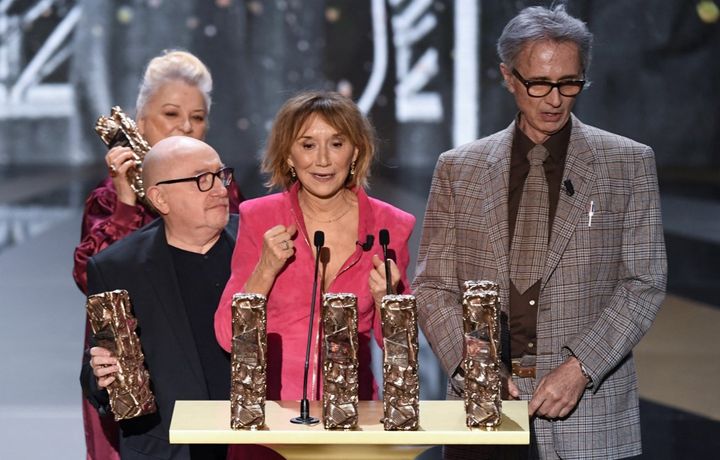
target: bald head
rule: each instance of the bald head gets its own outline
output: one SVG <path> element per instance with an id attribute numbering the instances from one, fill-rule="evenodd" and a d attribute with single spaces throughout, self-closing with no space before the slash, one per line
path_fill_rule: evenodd
<path id="1" fill-rule="evenodd" d="M 202 141 L 186 136 L 172 136 L 164 139 L 156 143 L 146 155 L 143 161 L 143 183 L 148 187 L 153 185 L 160 181 L 175 178 L 174 173 L 181 166 L 200 153 L 207 154 L 207 150 L 217 154 L 210 146 Z"/>
<path id="2" fill-rule="evenodd" d="M 207 144 L 199 140 L 185 136 L 168 137 L 157 142 L 147 154 L 143 163 L 143 180 L 146 186 L 146 197 L 165 222 L 166 236 L 169 244 L 189 251 L 202 252 L 207 242 L 215 241 L 227 223 L 229 207 L 227 189 L 217 174 L 224 166 L 217 152 Z M 201 190 L 200 183 L 202 179 L 209 187 Z"/>

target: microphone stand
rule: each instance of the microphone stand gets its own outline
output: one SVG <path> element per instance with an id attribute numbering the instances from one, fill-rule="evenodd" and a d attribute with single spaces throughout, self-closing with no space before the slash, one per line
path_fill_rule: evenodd
<path id="1" fill-rule="evenodd" d="M 318 418 L 310 416 L 309 403 L 307 396 L 307 389 L 309 365 L 309 359 L 310 355 L 316 298 L 320 256 L 322 248 L 324 245 L 324 234 L 321 230 L 314 233 L 314 245 L 316 249 L 316 253 L 313 286 L 311 301 L 310 319 L 308 332 L 308 336 L 304 368 L 303 397 L 300 403 L 300 416 L 290 419 L 291 423 L 311 425 L 319 422 Z"/>
<path id="2" fill-rule="evenodd" d="M 386 282 L 386 295 L 392 295 L 393 293 L 390 266 L 387 252 L 390 241 L 389 231 L 386 229 L 381 229 L 379 233 L 379 241 L 383 251 L 383 255 L 385 268 Z"/>

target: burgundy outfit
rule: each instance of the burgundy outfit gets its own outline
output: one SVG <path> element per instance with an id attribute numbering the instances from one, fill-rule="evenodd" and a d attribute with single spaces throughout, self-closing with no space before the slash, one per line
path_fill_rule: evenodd
<path id="1" fill-rule="evenodd" d="M 110 245 L 155 219 L 157 215 L 141 203 L 132 206 L 118 201 L 116 191 L 111 178 L 107 176 L 90 194 L 86 200 L 81 227 L 81 240 L 74 252 L 73 278 L 81 291 L 87 294 L 87 263 L 90 258 Z M 82 401 L 83 417 L 88 460 L 118 460 L 118 440 L 119 428 L 111 417 L 100 417 L 96 410 L 84 397 Z M 239 204 L 244 199 L 234 180 L 228 188 L 228 194 L 231 212 L 236 214 Z M 86 345 L 89 332 L 89 326 L 86 320 L 85 341 Z"/>
<path id="2" fill-rule="evenodd" d="M 232 338 L 231 315 L 232 296 L 241 291 L 260 258 L 264 232 L 275 226 L 296 224 L 298 231 L 294 237 L 295 253 L 278 275 L 268 295 L 267 310 L 268 375 L 267 398 L 271 400 L 298 400 L 302 398 L 303 377 L 314 270 L 314 257 L 313 238 L 308 235 L 298 200 L 299 185 L 295 183 L 288 191 L 243 202 L 239 209 L 239 229 L 232 261 L 232 271 L 215 316 L 215 330 L 218 341 L 224 349 L 230 351 Z M 370 366 L 370 339 L 373 328 L 377 339 L 381 343 L 380 315 L 376 311 L 369 287 L 369 273 L 373 269 L 372 256 L 376 254 L 383 259 L 382 249 L 376 242 L 370 249 L 361 245 L 372 234 L 377 242 L 379 229 L 388 229 L 391 236 L 390 248 L 401 273 L 398 293 L 405 293 L 409 287 L 406 276 L 406 270 L 409 260 L 408 243 L 415 221 L 415 217 L 384 202 L 368 197 L 361 187 L 353 189 L 358 201 L 359 219 L 356 250 L 342 266 L 326 291 L 332 293 L 353 293 L 358 296 L 359 372 L 359 398 L 365 400 L 377 398 L 377 388 Z M 321 367 L 320 330 L 321 292 L 318 292 L 312 342 L 308 388 L 308 399 L 316 400 L 321 398 Z"/>

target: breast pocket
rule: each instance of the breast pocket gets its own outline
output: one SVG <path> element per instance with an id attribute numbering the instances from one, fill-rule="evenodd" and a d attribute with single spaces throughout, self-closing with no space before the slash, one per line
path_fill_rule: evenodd
<path id="1" fill-rule="evenodd" d="M 621 253 L 625 214 L 623 205 L 619 203 L 612 203 L 598 200 L 599 204 L 595 206 L 595 209 L 591 216 L 588 210 L 577 224 L 574 248 L 581 254 L 581 258 L 586 264 L 594 265 L 598 268 L 597 264 L 614 264 L 618 262 Z"/>

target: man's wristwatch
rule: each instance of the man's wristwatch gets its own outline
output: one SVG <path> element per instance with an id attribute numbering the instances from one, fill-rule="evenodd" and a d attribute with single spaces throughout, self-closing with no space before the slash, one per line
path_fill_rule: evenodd
<path id="1" fill-rule="evenodd" d="M 591 377 L 587 371 L 583 363 L 580 359 L 575 356 L 579 364 L 582 375 L 586 378 L 588 382 L 587 383 L 586 387 L 587 387 L 591 386 L 593 381 Z"/>

